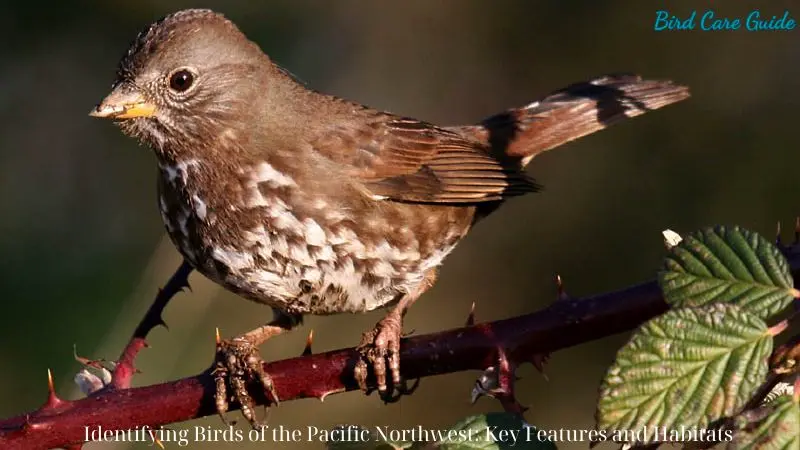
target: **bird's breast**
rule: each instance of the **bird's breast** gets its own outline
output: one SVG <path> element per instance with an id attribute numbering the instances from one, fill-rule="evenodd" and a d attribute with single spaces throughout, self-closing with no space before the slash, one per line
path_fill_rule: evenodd
<path id="1" fill-rule="evenodd" d="M 161 210 L 166 229 L 181 253 L 198 271 L 239 295 L 293 313 L 327 314 L 368 311 L 393 302 L 422 282 L 425 272 L 439 264 L 461 236 L 461 224 L 443 223 L 444 228 L 434 233 L 418 233 L 419 227 L 432 222 L 425 212 L 403 205 L 396 209 L 384 205 L 376 207 L 327 189 L 319 190 L 263 161 L 225 173 L 200 159 L 161 165 L 159 187 Z"/>

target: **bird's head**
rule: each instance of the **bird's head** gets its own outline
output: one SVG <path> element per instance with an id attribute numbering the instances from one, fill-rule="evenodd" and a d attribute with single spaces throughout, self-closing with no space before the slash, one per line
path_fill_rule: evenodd
<path id="1" fill-rule="evenodd" d="M 151 145 L 157 151 L 180 152 L 180 146 L 194 146 L 237 133 L 258 96 L 259 77 L 263 77 L 263 67 L 271 65 L 266 55 L 231 22 L 222 15 L 209 10 L 184 10 L 167 16 L 151 25 L 140 33 L 122 59 L 110 94 L 90 112 L 91 116 L 112 119 L 120 126 L 123 132 Z"/>

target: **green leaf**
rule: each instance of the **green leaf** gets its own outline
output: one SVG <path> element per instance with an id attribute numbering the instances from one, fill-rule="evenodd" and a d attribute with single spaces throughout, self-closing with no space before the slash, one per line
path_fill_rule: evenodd
<path id="1" fill-rule="evenodd" d="M 671 248 L 664 262 L 664 269 L 659 275 L 659 281 L 666 300 L 670 304 L 677 307 L 686 306 L 698 306 L 714 302 L 734 303 L 764 319 L 771 317 L 787 307 L 799 293 L 793 287 L 793 281 L 787 261 L 777 247 L 756 233 L 737 227 L 712 227 L 687 236 L 676 246 Z"/>
<path id="2" fill-rule="evenodd" d="M 755 410 L 747 412 L 737 418 L 736 425 L 740 431 L 736 433 L 735 438 L 727 448 L 734 450 L 756 449 L 763 450 L 800 450 L 800 400 L 790 395 L 785 395 Z"/>
<path id="3" fill-rule="evenodd" d="M 553 442 L 545 439 L 540 440 L 538 430 L 534 427 L 527 424 L 516 415 L 508 413 L 490 413 L 481 415 L 470 416 L 453 426 L 446 437 L 435 444 L 437 448 L 448 450 L 487 450 L 512 449 L 541 450 L 553 450 L 557 448 Z"/>
<path id="4" fill-rule="evenodd" d="M 763 320 L 735 305 L 713 304 L 701 307 L 674 309 L 644 324 L 618 353 L 601 386 L 597 417 L 599 429 L 609 431 L 636 430 L 655 426 L 678 430 L 681 426 L 705 428 L 713 421 L 736 413 L 747 401 L 766 376 L 767 370 L 767 359 L 772 349 L 772 338 Z M 658 440 L 652 434 L 629 439 L 623 435 L 608 435 L 620 441 L 649 443 Z"/>

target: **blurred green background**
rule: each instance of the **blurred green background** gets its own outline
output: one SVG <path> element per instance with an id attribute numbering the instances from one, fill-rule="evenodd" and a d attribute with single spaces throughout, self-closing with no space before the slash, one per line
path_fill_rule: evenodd
<path id="1" fill-rule="evenodd" d="M 6 35 L 0 61 L 0 279 L 4 323 L 0 331 L 0 416 L 12 416 L 37 407 L 46 396 L 46 368 L 53 369 L 60 394 L 78 397 L 72 378 L 80 366 L 72 358 L 73 342 L 82 356 L 115 358 L 157 290 L 177 266 L 180 258 L 167 240 L 156 205 L 154 156 L 107 122 L 88 118 L 87 111 L 107 93 L 119 58 L 140 29 L 162 15 L 185 7 L 210 7 L 225 13 L 278 62 L 315 88 L 379 108 L 443 124 L 469 123 L 569 84 L 609 72 L 635 72 L 651 78 L 669 78 L 692 87 L 693 98 L 564 146 L 536 159 L 529 170 L 545 188 L 544 192 L 512 201 L 475 230 L 445 263 L 439 284 L 407 314 L 406 329 L 426 333 L 462 325 L 473 301 L 480 321 L 508 317 L 540 309 L 555 299 L 554 276 L 561 273 L 570 295 L 581 296 L 613 290 L 654 277 L 663 253 L 661 229 L 688 232 L 710 224 L 739 224 L 771 236 L 778 220 L 790 224 L 799 212 L 797 112 L 800 106 L 800 28 L 787 32 L 653 32 L 654 11 L 662 8 L 680 16 L 714 7 L 719 15 L 740 17 L 757 7 L 766 15 L 789 13 L 800 19 L 798 1 L 743 2 L 663 1 L 375 1 L 93 1 L 55 3 L 5 2 L 0 7 L 0 27 Z M 212 356 L 215 325 L 228 337 L 253 328 L 269 318 L 270 310 L 225 293 L 197 274 L 192 276 L 193 292 L 179 295 L 165 313 L 171 330 L 156 329 L 139 361 L 138 386 L 194 374 L 208 366 Z M 469 414 L 500 409 L 488 398 L 471 407 L 468 400 L 476 372 L 425 379 L 416 394 L 390 406 L 357 393 L 285 403 L 269 412 L 269 425 L 296 428 L 341 424 L 447 427 Z M 519 399 L 532 407 L 527 418 L 541 428 L 591 428 L 600 377 L 627 336 L 617 336 L 553 354 L 547 382 L 528 365 L 520 370 Z M 275 359 L 299 355 L 309 330 L 314 328 L 316 352 L 354 345 L 382 312 L 360 316 L 310 317 L 303 328 L 265 344 L 264 358 Z M 191 448 L 249 448 L 242 444 L 216 444 Z M 189 424 L 221 425 L 214 417 Z M 128 448 L 124 445 L 95 444 L 87 448 Z M 585 443 L 561 444 L 562 449 L 585 448 Z"/>

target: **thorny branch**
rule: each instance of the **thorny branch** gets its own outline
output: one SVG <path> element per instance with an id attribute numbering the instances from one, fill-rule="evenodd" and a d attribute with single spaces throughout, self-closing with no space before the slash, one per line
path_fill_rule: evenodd
<path id="1" fill-rule="evenodd" d="M 189 262 L 183 261 L 178 269 L 167 282 L 163 289 L 160 289 L 153 302 L 135 330 L 129 342 L 123 350 L 119 359 L 115 364 L 111 385 L 116 388 L 123 389 L 131 387 L 132 378 L 136 371 L 134 364 L 135 358 L 142 349 L 147 347 L 146 338 L 151 330 L 158 326 L 166 326 L 162 315 L 165 308 L 174 295 L 186 288 L 190 289 L 188 278 L 193 269 Z"/>
<path id="2" fill-rule="evenodd" d="M 412 379 L 467 370 L 482 370 L 499 364 L 502 373 L 504 363 L 513 368 L 524 362 L 537 362 L 537 356 L 632 329 L 668 309 L 656 282 L 648 282 L 619 291 L 586 298 L 563 298 L 544 310 L 521 316 L 488 323 L 479 323 L 456 329 L 404 339 L 401 348 L 403 378 Z M 215 413 L 214 400 L 215 388 L 211 374 L 207 371 L 195 376 L 151 386 L 125 389 L 115 386 L 126 383 L 113 382 L 108 388 L 81 400 L 71 401 L 59 399 L 52 388 L 45 404 L 38 410 L 0 421 L 0 448 L 33 450 L 69 446 L 79 448 L 84 439 L 86 427 L 122 430 L 146 426 L 154 428 Z M 273 377 L 276 389 L 282 401 L 312 397 L 324 399 L 327 395 L 359 389 L 352 375 L 357 355 L 353 347 L 319 354 L 305 354 L 299 357 L 265 364 L 265 368 Z M 800 276 L 800 246 L 782 247 L 790 263 L 794 278 Z M 130 362 L 145 344 L 137 331 L 132 342 L 140 338 L 142 342 L 123 351 L 123 361 L 131 349 Z M 183 287 L 178 271 L 173 279 L 176 291 Z M 253 398 L 262 405 L 267 399 L 254 389 Z M 140 325 L 139 331 L 146 330 L 152 325 Z M 160 320 L 160 308 L 152 315 Z"/>

